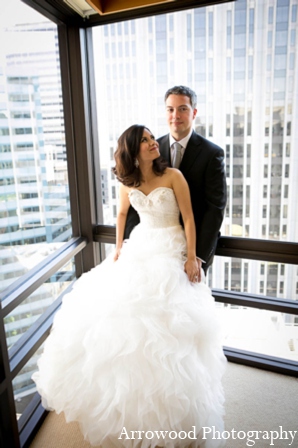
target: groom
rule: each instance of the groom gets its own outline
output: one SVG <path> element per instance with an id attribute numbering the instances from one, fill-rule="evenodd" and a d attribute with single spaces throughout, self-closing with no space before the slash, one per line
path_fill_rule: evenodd
<path id="1" fill-rule="evenodd" d="M 168 161 L 169 165 L 180 169 L 187 181 L 189 186 L 196 228 L 196 251 L 199 266 L 206 272 L 213 260 L 226 203 L 226 182 L 224 166 L 224 153 L 222 149 L 199 135 L 191 128 L 197 113 L 196 105 L 197 101 L 196 94 L 190 88 L 183 86 L 177 86 L 168 90 L 165 95 L 166 115 L 170 133 L 158 139 L 160 153 L 164 159 Z M 132 229 L 139 221 L 137 213 L 130 207 L 126 225 L 124 238 L 128 238 Z M 174 143 L 179 143 L 178 149 Z"/>

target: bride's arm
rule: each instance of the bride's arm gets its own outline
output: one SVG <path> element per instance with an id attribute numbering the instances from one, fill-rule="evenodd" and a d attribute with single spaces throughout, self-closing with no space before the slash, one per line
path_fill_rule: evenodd
<path id="1" fill-rule="evenodd" d="M 191 282 L 192 281 L 201 281 L 201 269 L 196 257 L 196 232 L 194 218 L 192 208 L 189 188 L 187 182 L 182 174 L 179 170 L 172 170 L 172 185 L 184 223 L 184 227 L 187 243 L 187 260 L 185 264 L 185 270 Z"/>
<path id="2" fill-rule="evenodd" d="M 123 242 L 124 231 L 127 217 L 128 210 L 130 205 L 129 196 L 128 198 L 129 188 L 120 183 L 119 194 L 119 202 L 117 218 L 116 225 L 116 248 L 114 258 L 115 262 L 119 257 L 121 249 Z"/>

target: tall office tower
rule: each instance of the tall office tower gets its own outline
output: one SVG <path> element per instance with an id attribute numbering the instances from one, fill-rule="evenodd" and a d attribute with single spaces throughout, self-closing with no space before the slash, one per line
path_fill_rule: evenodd
<path id="1" fill-rule="evenodd" d="M 49 22 L 38 25 L 19 25 L 7 31 L 9 37 L 5 57 L 2 61 L 2 95 L 0 124 L 1 166 L 1 203 L 0 236 L 1 252 L 9 250 L 10 257 L 14 257 L 13 252 L 19 261 L 38 251 L 37 243 L 57 243 L 67 241 L 71 235 L 70 215 L 63 116 L 62 99 L 56 40 L 57 36 L 56 27 Z M 27 263 L 18 262 L 3 262 L 5 272 L 1 269 L 2 280 L 1 285 L 2 289 L 10 283 L 12 279 L 27 271 L 29 267 Z M 47 245 L 49 251 L 54 248 Z"/>
<path id="2" fill-rule="evenodd" d="M 71 237 L 71 227 L 62 100 L 56 26 L 49 22 L 39 24 L 17 25 L 6 30 L 6 44 L 0 62 L 0 167 L 1 171 L 0 190 L 0 277 L 2 290 L 37 264 Z M 5 318 L 5 327 L 8 347 L 12 346 L 55 299 L 73 277 L 73 266 L 70 262 L 57 275 L 52 277 Z M 20 397 L 32 392 L 31 373 L 36 359 L 31 359 L 30 365 L 25 366 L 14 382 L 15 394 Z"/>

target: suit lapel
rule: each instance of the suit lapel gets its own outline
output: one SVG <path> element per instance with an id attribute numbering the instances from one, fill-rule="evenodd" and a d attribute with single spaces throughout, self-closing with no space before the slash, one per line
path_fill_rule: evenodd
<path id="1" fill-rule="evenodd" d="M 161 156 L 168 162 L 170 167 L 171 167 L 171 159 L 170 148 L 169 139 L 169 135 L 170 134 L 166 135 L 159 140 L 159 147 Z"/>
<path id="2" fill-rule="evenodd" d="M 199 135 L 193 131 L 184 153 L 179 169 L 185 174 L 193 165 L 200 153 L 202 148 L 202 143 L 201 139 Z M 159 147 L 161 156 L 169 163 L 169 166 L 171 166 L 171 159 L 170 146 L 169 133 L 159 140 Z"/>
<path id="3" fill-rule="evenodd" d="M 185 150 L 179 169 L 184 173 L 187 173 L 190 168 L 192 167 L 195 162 L 201 151 L 202 147 L 200 136 L 193 131 L 193 132 Z"/>

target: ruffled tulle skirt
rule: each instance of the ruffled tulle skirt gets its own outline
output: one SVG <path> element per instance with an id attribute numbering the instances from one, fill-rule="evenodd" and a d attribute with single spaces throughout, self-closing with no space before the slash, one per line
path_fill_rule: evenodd
<path id="1" fill-rule="evenodd" d="M 183 270 L 185 245 L 184 233 L 180 226 L 163 229 L 149 229 L 139 224 L 134 230 L 128 242 L 124 243 L 121 255 L 116 263 L 111 257 L 84 275 L 76 282 L 72 291 L 64 297 L 61 308 L 56 315 L 51 333 L 45 344 L 44 352 L 38 363 L 39 370 L 33 376 L 45 407 L 58 413 L 64 411 L 67 421 L 79 421 L 83 435 L 93 444 L 107 448 L 115 447 L 140 448 L 160 446 L 169 448 L 198 447 L 222 447 L 222 442 L 211 438 L 208 428 L 223 431 L 223 394 L 221 381 L 226 361 L 222 351 L 218 322 L 216 316 L 214 302 L 209 289 L 204 283 L 191 284 Z"/>

